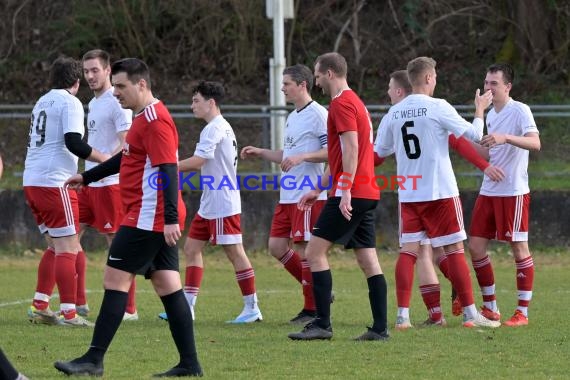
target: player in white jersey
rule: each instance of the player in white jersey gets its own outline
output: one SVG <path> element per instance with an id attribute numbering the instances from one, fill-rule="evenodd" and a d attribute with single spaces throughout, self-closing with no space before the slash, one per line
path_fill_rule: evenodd
<path id="1" fill-rule="evenodd" d="M 194 308 L 201 284 L 204 268 L 202 251 L 207 242 L 222 246 L 226 255 L 234 267 L 237 282 L 243 297 L 244 306 L 242 312 L 228 323 L 249 323 L 262 320 L 262 315 L 258 305 L 254 271 L 243 247 L 240 221 L 241 209 L 241 200 L 237 178 L 237 164 L 238 154 L 236 138 L 233 129 L 221 114 L 219 106 L 225 93 L 221 83 L 203 81 L 193 89 L 192 110 L 196 117 L 204 120 L 208 123 L 202 131 L 193 156 L 179 162 L 179 171 L 184 172 L 201 170 L 201 186 L 203 191 L 198 212 L 193 218 L 184 248 L 186 260 L 186 270 L 184 292 L 194 318 Z M 163 319 L 169 318 L 164 312 L 158 316 Z"/>
<path id="2" fill-rule="evenodd" d="M 510 98 L 510 92 L 514 78 L 514 70 L 509 64 L 494 64 L 488 68 L 485 80 L 485 89 L 493 93 L 493 108 L 488 112 L 486 122 L 488 133 L 481 141 L 492 164 L 501 166 L 505 170 L 506 180 L 497 183 L 484 179 L 475 204 L 470 228 L 469 249 L 483 298 L 482 313 L 490 318 L 500 320 L 500 314 L 496 302 L 494 275 L 490 259 L 487 253 L 487 247 L 490 239 L 509 242 L 515 260 L 518 297 L 518 304 L 514 315 L 503 324 L 507 326 L 522 326 L 528 324 L 528 308 L 532 295 L 534 272 L 534 263 L 528 247 L 529 208 L 530 200 L 527 170 L 530 150 L 539 151 L 541 146 L 538 130 L 529 106 Z"/>
<path id="3" fill-rule="evenodd" d="M 480 95 L 478 89 L 475 98 L 475 118 L 472 124 L 464 120 L 446 100 L 432 98 L 436 84 L 436 61 L 427 57 L 418 57 L 408 63 L 407 70 L 413 93 L 392 107 L 382 121 L 379 130 L 377 152 L 380 157 L 385 157 L 395 151 L 397 163 L 397 174 L 413 181 L 398 190 L 401 209 L 401 254 L 409 253 L 414 256 L 418 256 L 421 240 L 429 238 L 434 247 L 442 247 L 448 259 L 451 281 L 460 298 L 465 316 L 464 326 L 498 327 L 501 323 L 488 320 L 479 313 L 474 304 L 470 275 L 464 255 L 463 242 L 465 238 L 459 194 L 449 156 L 449 134 L 453 133 L 458 137 L 464 135 L 473 140 L 479 140 L 483 131 L 483 111 L 490 103 L 491 96 L 490 92 Z"/>
<path id="4" fill-rule="evenodd" d="M 79 215 L 77 195 L 75 191 L 64 187 L 66 179 L 77 173 L 78 157 L 95 162 L 103 162 L 111 156 L 91 147 L 82 140 L 84 132 L 84 113 L 82 104 L 75 96 L 79 88 L 81 75 L 81 64 L 74 59 L 62 57 L 53 62 L 50 72 L 51 90 L 40 98 L 35 105 L 32 112 L 28 147 L 23 178 L 24 193 L 41 232 L 46 238 L 48 247 L 43 255 L 38 268 L 38 276 L 36 290 L 28 315 L 32 322 L 51 324 L 62 324 L 74 326 L 93 326 L 76 313 L 76 265 L 77 255 L 80 248 L 78 236 L 79 228 Z M 55 283 L 58 287 L 62 320 L 49 309 L 49 302 Z"/>
<path id="5" fill-rule="evenodd" d="M 304 254 L 305 247 L 311 236 L 311 231 L 326 201 L 326 191 L 322 193 L 311 209 L 304 211 L 298 209 L 297 204 L 301 198 L 312 186 L 317 187 L 321 184 L 324 171 L 324 163 L 327 159 L 327 110 L 311 99 L 310 93 L 313 85 L 313 74 L 307 66 L 298 64 L 286 68 L 283 72 L 283 80 L 282 89 L 287 101 L 295 105 L 295 109 L 289 115 L 286 122 L 283 150 L 271 150 L 250 146 L 244 147 L 241 152 L 241 158 L 258 157 L 280 164 L 282 170 L 281 181 L 290 178 L 295 185 L 291 188 L 281 186 L 279 203 L 275 208 L 268 245 L 269 251 L 302 286 L 304 301 L 303 309 L 289 322 L 294 323 L 305 324 L 316 317 L 316 308 L 313 295 L 311 270 Z M 303 183 L 308 183 L 308 186 L 299 186 Z"/>
<path id="6" fill-rule="evenodd" d="M 427 308 L 429 316 L 420 326 L 445 326 L 446 322 L 441 309 L 440 298 L 440 284 L 434 268 L 434 259 L 444 276 L 449 279 L 449 271 L 447 258 L 444 254 L 442 247 L 432 249 L 429 239 L 421 240 L 419 255 L 415 256 L 410 252 L 402 252 L 399 256 L 395 267 L 396 281 L 396 290 L 398 306 L 398 314 L 395 326 L 396 330 L 403 330 L 413 327 L 410 321 L 409 312 L 414 272 L 413 267 L 416 266 L 419 287 L 422 298 Z M 474 146 L 474 143 L 462 137 L 457 138 L 452 134 L 449 134 L 449 145 L 463 157 L 472 163 L 493 180 L 501 180 L 504 176 L 502 170 L 491 165 L 480 155 Z M 395 105 L 412 93 L 412 87 L 408 79 L 407 70 L 399 70 L 390 74 L 390 79 L 387 92 L 390 98 L 391 104 Z M 452 313 L 459 316 L 462 312 L 461 304 L 452 288 Z M 380 165 L 384 160 L 375 155 L 375 164 Z M 374 146 L 380 146 L 378 135 Z"/>
<path id="7" fill-rule="evenodd" d="M 94 94 L 88 106 L 87 124 L 88 132 L 88 144 L 102 152 L 113 156 L 121 150 L 125 141 L 126 134 L 132 123 L 132 111 L 128 109 L 123 109 L 113 95 L 113 90 L 110 79 L 111 66 L 109 53 L 98 48 L 85 53 L 82 59 L 84 77 Z M 90 184 L 78 193 L 79 205 L 79 220 L 81 224 L 80 241 L 85 229 L 85 225 L 89 225 L 104 235 L 109 246 L 119 226 L 123 216 L 119 185 L 119 175 L 115 174 Z M 77 311 L 85 317 L 89 311 L 85 289 L 86 256 L 82 249 L 77 256 Z M 133 280 L 129 293 L 127 308 L 124 316 L 126 321 L 138 320 L 135 302 L 135 294 L 136 284 Z M 85 161 L 85 171 L 95 167 L 96 163 Z"/>

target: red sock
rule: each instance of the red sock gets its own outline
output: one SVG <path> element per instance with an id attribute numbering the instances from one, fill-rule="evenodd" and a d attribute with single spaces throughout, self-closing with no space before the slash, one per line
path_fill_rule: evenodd
<path id="1" fill-rule="evenodd" d="M 448 261 L 450 278 L 454 289 L 455 289 L 463 307 L 465 307 L 474 304 L 473 292 L 470 273 L 467 263 L 464 256 L 464 249 L 462 248 L 455 251 L 445 253 Z"/>
<path id="2" fill-rule="evenodd" d="M 449 280 L 450 279 L 449 272 L 449 264 L 446 255 L 442 255 L 438 257 L 437 262 L 438 267 L 445 278 Z"/>
<path id="3" fill-rule="evenodd" d="M 315 311 L 316 307 L 314 299 L 313 287 L 312 282 L 312 274 L 307 260 L 301 260 L 302 270 L 302 280 L 301 282 L 303 291 L 304 299 L 304 310 Z"/>
<path id="4" fill-rule="evenodd" d="M 433 321 L 439 321 L 442 317 L 441 307 L 440 302 L 440 284 L 429 284 L 420 286 L 420 290 L 424 303 L 425 304 L 429 314 L 429 318 Z"/>
<path id="5" fill-rule="evenodd" d="M 196 266 L 187 266 L 185 274 L 185 281 L 184 292 L 193 294 L 194 296 L 198 295 L 202 280 L 203 276 L 203 268 Z"/>
<path id="6" fill-rule="evenodd" d="M 128 292 L 127 304 L 126 309 L 125 311 L 130 314 L 134 314 L 136 311 L 135 293 L 136 291 L 136 278 L 133 278 L 131 285 Z"/>
<path id="7" fill-rule="evenodd" d="M 482 291 L 483 302 L 491 302 L 496 300 L 496 296 L 493 289 L 495 283 L 494 278 L 494 274 L 490 259 L 487 254 L 483 259 L 477 260 L 472 260 L 472 265 L 476 275 L 479 286 Z"/>
<path id="8" fill-rule="evenodd" d="M 244 296 L 250 295 L 256 293 L 255 284 L 255 277 L 253 267 L 248 269 L 236 272 L 236 278 L 242 294 Z"/>
<path id="9" fill-rule="evenodd" d="M 289 249 L 279 260 L 283 265 L 286 270 L 300 283 L 302 283 L 302 267 L 300 255 L 292 249 Z"/>
<path id="10" fill-rule="evenodd" d="M 55 275 L 60 297 L 60 304 L 69 304 L 76 305 L 77 284 L 76 263 L 77 255 L 72 253 L 58 253 L 55 257 Z M 66 319 L 75 318 L 75 310 L 71 313 L 63 313 Z"/>
<path id="11" fill-rule="evenodd" d="M 414 278 L 414 266 L 417 259 L 417 255 L 410 252 L 402 251 L 399 255 L 396 265 L 395 271 L 397 303 L 398 307 L 405 307 L 409 309 Z"/>
<path id="12" fill-rule="evenodd" d="M 77 283 L 77 290 L 76 301 L 77 305 L 87 305 L 86 292 L 86 256 L 84 251 L 79 251 L 77 255 L 76 261 Z"/>
<path id="13" fill-rule="evenodd" d="M 518 306 L 525 308 L 528 308 L 530 301 L 532 297 L 532 292 L 534 276 L 534 265 L 533 260 L 531 256 L 526 258 L 519 261 L 515 261 L 516 265 L 516 273 L 518 296 Z"/>
<path id="14" fill-rule="evenodd" d="M 37 279 L 36 292 L 51 296 L 55 285 L 55 251 L 51 248 L 47 248 L 44 252 L 41 258 L 38 266 Z M 46 309 L 49 304 L 48 300 L 38 300 L 34 299 L 32 304 L 36 308 L 42 310 Z"/>

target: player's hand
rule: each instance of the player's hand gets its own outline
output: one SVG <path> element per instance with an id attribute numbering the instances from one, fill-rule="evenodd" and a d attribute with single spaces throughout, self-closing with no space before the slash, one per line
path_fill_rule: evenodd
<path id="1" fill-rule="evenodd" d="M 287 172 L 292 168 L 297 165 L 298 165 L 304 161 L 303 155 L 298 155 L 294 156 L 291 156 L 284 159 L 281 163 L 281 169 L 285 172 Z"/>
<path id="2" fill-rule="evenodd" d="M 480 142 L 481 145 L 488 148 L 491 148 L 495 146 L 505 144 L 506 142 L 506 135 L 498 134 L 490 134 L 483 136 L 483 137 Z"/>
<path id="3" fill-rule="evenodd" d="M 321 191 L 317 190 L 311 190 L 302 196 L 297 205 L 298 209 L 302 211 L 306 211 L 309 210 L 316 201 L 320 195 Z"/>
<path id="4" fill-rule="evenodd" d="M 180 227 L 178 223 L 174 224 L 165 224 L 164 227 L 164 235 L 166 243 L 170 246 L 175 246 L 177 242 L 180 238 L 181 236 Z"/>
<path id="5" fill-rule="evenodd" d="M 505 178 L 505 174 L 503 170 L 501 168 L 491 165 L 484 170 L 484 174 L 489 177 L 492 181 L 497 182 L 501 181 Z"/>
<path id="6" fill-rule="evenodd" d="M 66 180 L 64 184 L 64 187 L 66 187 L 80 191 L 83 186 L 84 186 L 83 181 L 83 176 L 80 174 L 75 174 Z"/>
<path id="7" fill-rule="evenodd" d="M 484 110 L 488 108 L 492 103 L 492 100 L 493 96 L 491 90 L 489 90 L 482 94 L 480 94 L 480 89 L 477 89 L 476 92 L 474 102 L 476 109 L 480 109 Z"/>
<path id="8" fill-rule="evenodd" d="M 247 146 L 241 149 L 240 155 L 241 159 L 245 159 L 253 157 L 259 157 L 261 154 L 262 149 L 252 146 Z"/>
<path id="9" fill-rule="evenodd" d="M 344 190 L 341 199 L 339 206 L 339 208 L 343 216 L 349 221 L 351 220 L 352 214 L 351 198 L 351 194 L 350 190 Z"/>

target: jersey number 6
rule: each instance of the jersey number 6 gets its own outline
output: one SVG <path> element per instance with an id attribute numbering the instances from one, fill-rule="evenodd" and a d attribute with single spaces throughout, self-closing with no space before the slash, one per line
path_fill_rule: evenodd
<path id="1" fill-rule="evenodd" d="M 421 154 L 420 142 L 418 137 L 412 133 L 408 133 L 407 128 L 411 128 L 415 126 L 413 121 L 406 121 L 401 128 L 403 144 L 405 148 L 406 154 L 409 159 L 418 159 Z"/>

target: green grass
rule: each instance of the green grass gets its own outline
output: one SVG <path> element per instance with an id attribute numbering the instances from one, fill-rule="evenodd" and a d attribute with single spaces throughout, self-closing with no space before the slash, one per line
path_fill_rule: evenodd
<path id="1" fill-rule="evenodd" d="M 240 326 L 226 325 L 225 321 L 237 315 L 243 306 L 230 264 L 220 251 L 209 251 L 205 257 L 206 268 L 202 289 L 197 303 L 195 328 L 198 352 L 207 379 L 359 379 L 388 378 L 392 379 L 481 378 L 566 379 L 570 369 L 568 359 L 569 329 L 565 318 L 568 314 L 568 268 L 570 258 L 559 249 L 535 254 L 536 274 L 530 325 L 525 328 L 484 330 L 462 328 L 460 318 L 451 316 L 448 283 L 442 285 L 442 304 L 449 324 L 448 328 L 416 329 L 404 332 L 392 331 L 391 341 L 357 343 L 350 340 L 363 332 L 370 319 L 366 283 L 350 252 L 335 250 L 331 257 L 336 300 L 333 306 L 334 339 L 329 342 L 294 342 L 287 339 L 287 333 L 300 329 L 287 323 L 301 308 L 300 288 L 281 267 L 279 263 L 264 253 L 252 254 L 260 303 L 264 316 L 264 322 Z M 90 342 L 92 330 L 33 325 L 28 322 L 25 313 L 34 289 L 38 254 L 18 255 L 11 254 L 0 256 L 0 308 L 1 346 L 19 370 L 33 379 L 65 379 L 52 367 L 55 360 L 70 359 L 82 354 Z M 142 379 L 176 364 L 177 355 L 166 323 L 155 317 L 163 308 L 146 280 L 138 278 L 138 303 L 140 322 L 123 323 L 110 348 L 105 363 L 105 379 Z M 513 262 L 502 248 L 492 255 L 495 265 L 499 304 L 505 316 L 509 316 L 516 304 L 516 295 Z M 102 297 L 102 272 L 104 253 L 91 254 L 88 273 L 89 303 L 95 316 Z M 395 255 L 382 253 L 380 258 L 389 283 L 389 325 L 394 326 L 395 302 L 393 278 Z M 412 321 L 418 323 L 425 319 L 425 310 L 416 291 L 412 300 Z M 56 299 L 52 308 L 59 307 Z"/>

